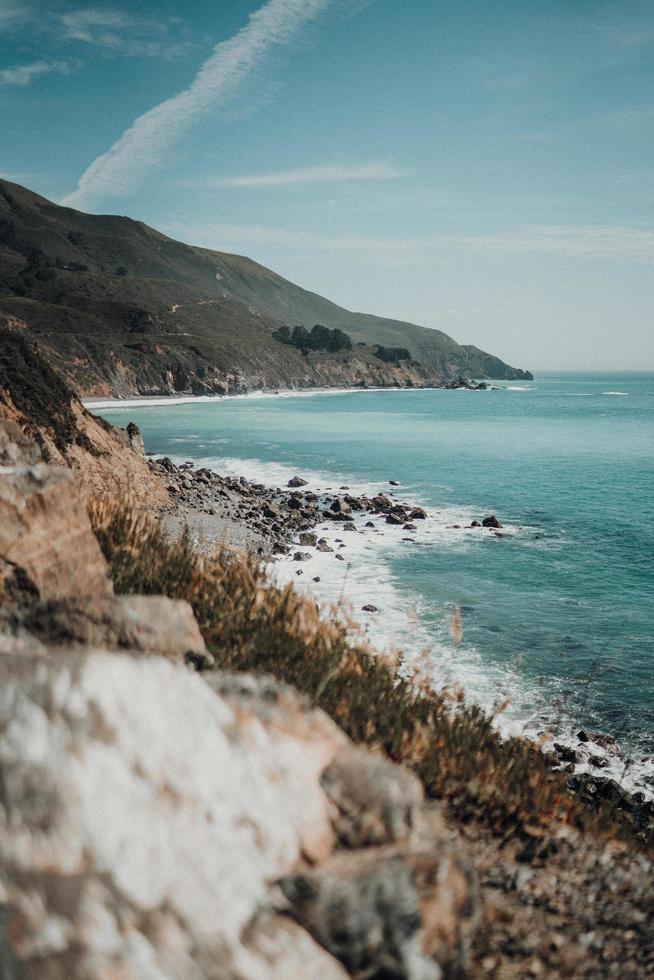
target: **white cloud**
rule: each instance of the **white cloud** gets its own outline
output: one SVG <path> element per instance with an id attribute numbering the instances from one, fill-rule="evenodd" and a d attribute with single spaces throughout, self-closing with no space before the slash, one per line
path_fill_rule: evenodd
<path id="1" fill-rule="evenodd" d="M 520 253 L 536 253 L 575 257 L 597 257 L 650 262 L 654 261 L 654 231 L 620 226 L 568 225 L 536 225 L 487 235 L 465 236 L 456 236 L 446 239 L 452 243 L 479 248 L 486 251 Z"/>
<path id="2" fill-rule="evenodd" d="M 629 106 L 595 116 L 593 120 L 596 126 L 636 133 L 650 134 L 654 123 L 654 105 L 644 105 L 642 106 Z"/>
<path id="3" fill-rule="evenodd" d="M 190 87 L 140 116 L 110 149 L 91 164 L 80 178 L 77 189 L 65 199 L 64 203 L 75 206 L 84 205 L 102 195 L 122 195 L 137 184 L 145 173 L 158 165 L 183 133 L 210 110 L 222 104 L 273 47 L 290 42 L 302 26 L 319 15 L 332 0 L 269 0 L 251 16 L 246 26 L 228 41 L 217 44 L 211 57 L 203 64 Z"/>
<path id="4" fill-rule="evenodd" d="M 364 236 L 332 236 L 308 231 L 294 230 L 256 225 L 242 225 L 223 223 L 206 223 L 190 225 L 174 224 L 166 227 L 168 233 L 179 236 L 189 242 L 219 249 L 227 242 L 231 246 L 279 245 L 328 251 L 385 252 L 400 252 L 419 248 L 426 241 L 419 239 L 386 239 Z"/>
<path id="5" fill-rule="evenodd" d="M 391 180 L 411 175 L 413 171 L 401 170 L 387 162 L 371 162 L 364 164 L 347 166 L 331 165 L 323 165 L 264 174 L 202 179 L 192 183 L 196 186 L 213 187 L 258 188 L 286 186 L 301 183 L 322 183 L 365 180 Z"/>
<path id="6" fill-rule="evenodd" d="M 32 63 L 13 67 L 0 70 L 0 84 L 19 86 L 23 87 L 29 85 L 36 78 L 49 74 L 69 74 L 72 66 L 66 61 L 38 61 Z"/>
<path id="7" fill-rule="evenodd" d="M 17 0 L 0 0 L 0 30 L 23 18 L 27 15 L 28 11 L 25 5 Z"/>
<path id="8" fill-rule="evenodd" d="M 213 248 L 255 248 L 261 244 L 314 250 L 367 253 L 403 264 L 428 264 L 454 248 L 494 254 L 509 253 L 550 255 L 565 258 L 592 258 L 654 263 L 654 231 L 617 226 L 530 226 L 482 235 L 442 235 L 400 238 L 387 238 L 363 236 L 332 236 L 318 233 L 254 225 L 237 225 L 221 223 L 206 223 L 193 225 L 170 225 L 167 232 L 191 243 Z"/>
<path id="9" fill-rule="evenodd" d="M 86 8 L 61 15 L 60 19 L 64 32 L 69 39 L 91 44 L 98 44 L 102 46 L 114 47 L 120 44 L 121 38 L 119 33 L 127 28 L 133 27 L 133 20 L 120 11 L 112 10 L 100 10 L 93 8 Z"/>
<path id="10" fill-rule="evenodd" d="M 66 40 L 88 45 L 104 48 L 117 54 L 124 54 L 134 56 L 170 56 L 185 50 L 185 45 L 176 40 L 172 41 L 169 36 L 171 25 L 167 20 L 152 20 L 133 16 L 117 9 L 88 7 L 67 12 L 58 16 L 60 31 Z"/>

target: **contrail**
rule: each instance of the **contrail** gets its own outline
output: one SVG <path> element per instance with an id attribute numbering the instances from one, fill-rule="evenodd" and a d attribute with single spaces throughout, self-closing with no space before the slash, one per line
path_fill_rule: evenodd
<path id="1" fill-rule="evenodd" d="M 251 15 L 246 26 L 230 39 L 216 45 L 212 55 L 200 68 L 192 84 L 185 90 L 149 110 L 138 118 L 110 149 L 93 161 L 79 179 L 77 188 L 61 202 L 67 206 L 82 206 L 98 196 L 122 195 L 137 184 L 145 173 L 158 165 L 183 132 L 192 126 L 206 113 L 226 100 L 243 79 L 256 67 L 272 47 L 289 43 L 303 25 L 315 19 L 333 0 L 269 0 Z"/>

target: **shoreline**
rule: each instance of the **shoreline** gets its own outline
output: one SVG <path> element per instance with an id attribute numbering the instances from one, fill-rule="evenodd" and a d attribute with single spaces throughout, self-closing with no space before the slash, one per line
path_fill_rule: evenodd
<path id="1" fill-rule="evenodd" d="M 252 400 L 278 398 L 313 397 L 319 395 L 335 396 L 355 393 L 424 391 L 447 390 L 439 387 L 410 388 L 394 387 L 332 387 L 320 388 L 316 387 L 299 389 L 259 389 L 245 393 L 221 395 L 167 395 L 137 396 L 126 398 L 101 399 L 89 398 L 82 399 L 82 403 L 87 410 L 100 409 L 104 410 L 176 406 L 190 404 L 210 404 L 236 400 Z"/>
<path id="2" fill-rule="evenodd" d="M 197 468 L 190 460 L 178 464 L 163 456 L 163 462 L 151 456 L 149 465 L 156 471 L 165 472 L 177 485 L 172 506 L 162 515 L 165 529 L 173 536 L 188 526 L 195 544 L 209 551 L 222 544 L 246 550 L 268 564 L 271 579 L 282 586 L 292 582 L 315 601 L 324 616 L 344 601 L 349 616 L 361 631 L 363 639 L 384 655 L 404 653 L 397 663 L 407 669 L 422 667 L 419 651 L 408 651 L 400 638 L 389 646 L 383 642 L 393 632 L 383 609 L 377 606 L 377 579 L 370 580 L 370 558 L 365 552 L 375 541 L 392 547 L 403 541 L 404 548 L 429 542 L 435 529 L 492 534 L 502 537 L 520 530 L 512 527 L 475 527 L 468 514 L 466 525 L 439 523 L 421 507 L 399 500 L 400 483 L 390 479 L 385 491 L 373 497 L 346 487 L 313 487 L 299 475 L 295 485 L 274 487 L 239 476 L 224 476 L 206 466 Z M 590 803 L 607 795 L 631 814 L 654 810 L 652 793 L 643 791 L 642 781 L 634 781 L 628 759 L 620 753 L 616 740 L 602 733 L 581 731 L 576 737 L 567 730 L 528 732 L 519 718 L 500 717 L 497 728 L 507 737 L 520 737 L 539 744 L 554 768 L 569 773 L 571 790 L 584 796 Z M 463 685 L 464 693 L 474 702 L 480 702 Z M 364 581 L 366 597 L 356 590 Z M 356 593 L 358 609 L 349 600 Z"/>
<path id="3" fill-rule="evenodd" d="M 466 379 L 470 385 L 458 385 L 454 386 L 450 383 L 436 386 L 432 385 L 421 386 L 349 387 L 316 387 L 281 389 L 257 389 L 249 392 L 221 395 L 158 395 L 132 396 L 124 398 L 104 398 L 86 397 L 81 399 L 82 405 L 90 411 L 102 409 L 107 410 L 155 407 L 164 407 L 173 405 L 221 403 L 226 401 L 241 400 L 279 398 L 310 397 L 321 395 L 333 396 L 357 393 L 399 392 L 403 393 L 431 391 L 486 390 L 518 390 L 508 386 L 521 382 L 520 390 L 529 390 L 524 379 L 477 379 Z M 487 383 L 487 388 L 475 387 L 479 383 Z"/>

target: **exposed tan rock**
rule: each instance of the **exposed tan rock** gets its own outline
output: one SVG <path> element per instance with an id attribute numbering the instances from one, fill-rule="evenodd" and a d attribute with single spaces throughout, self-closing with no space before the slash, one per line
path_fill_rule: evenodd
<path id="1" fill-rule="evenodd" d="M 118 430 L 101 422 L 75 399 L 71 404 L 79 429 L 93 448 L 92 452 L 78 443 L 72 444 L 61 461 L 73 468 L 85 496 L 120 496 L 137 504 L 156 508 L 168 503 L 168 495 L 163 480 L 149 468 L 141 452 L 135 452 L 130 440 L 123 437 L 124 430 Z"/>
<path id="2" fill-rule="evenodd" d="M 329 856 L 335 842 L 335 835 L 332 823 L 332 808 L 323 792 L 317 798 L 311 788 L 336 754 L 348 741 L 343 733 L 321 710 L 311 709 L 307 699 L 288 686 L 266 677 L 256 677 L 244 674 L 214 673 L 210 672 L 202 675 L 210 687 L 236 711 L 238 717 L 256 717 L 258 726 L 263 725 L 271 742 L 280 748 L 279 758 L 286 760 L 285 777 L 294 787 L 298 798 L 304 798 L 303 807 L 289 815 L 299 833 L 303 856 L 313 863 L 318 862 Z"/>
<path id="3" fill-rule="evenodd" d="M 243 941 L 243 950 L 236 962 L 237 980 L 270 980 L 275 977 L 281 980 L 345 980 L 349 975 L 340 963 L 313 939 L 308 933 L 292 920 L 283 915 L 265 915 L 248 929 Z"/>
<path id="4" fill-rule="evenodd" d="M 323 773 L 322 785 L 337 809 L 336 828 L 339 840 L 349 848 L 383 844 L 407 839 L 417 824 L 423 800 L 422 786 L 416 776 L 407 769 L 396 765 L 382 756 L 352 745 L 348 745 L 342 749 Z"/>
<path id="5" fill-rule="evenodd" d="M 381 966 L 384 975 L 421 980 L 434 980 L 441 976 L 440 965 L 450 971 L 448 975 L 465 975 L 468 958 L 470 934 L 479 916 L 472 866 L 453 846 L 444 834 L 431 840 L 429 850 L 414 851 L 411 847 L 386 847 L 338 853 L 324 866 L 285 878 L 281 885 L 296 920 L 354 975 L 375 975 Z"/>
<path id="6" fill-rule="evenodd" d="M 26 636 L 58 650 L 74 645 L 123 650 L 165 657 L 178 662 L 189 662 L 201 668 L 213 665 L 214 658 L 207 650 L 192 610 L 187 602 L 160 596 L 123 596 L 103 595 L 26 603 L 22 608 L 9 608 L 0 613 L 0 630 L 24 641 Z"/>
<path id="7" fill-rule="evenodd" d="M 0 473 L 0 589 L 10 593 L 14 589 L 31 592 L 44 599 L 54 599 L 74 595 L 109 595 L 112 591 L 104 560 L 70 473 L 60 468 L 37 464 L 33 466 L 1 467 Z"/>
<path id="8" fill-rule="evenodd" d="M 329 963 L 335 978 L 339 971 L 306 940 L 295 944 L 292 928 L 284 937 L 277 928 L 268 943 L 249 932 L 267 898 L 269 882 L 292 871 L 304 853 L 322 853 L 330 833 L 329 804 L 319 783 L 320 772 L 334 750 L 332 734 L 315 731 L 313 744 L 264 722 L 242 704 L 216 695 L 198 674 L 159 658 L 143 659 L 123 654 L 98 652 L 45 661 L 28 657 L 0 657 L 0 763 L 4 778 L 0 816 L 0 892 L 4 909 L 0 946 L 4 949 L 6 975 L 32 980 L 165 977 L 169 980 L 208 980 L 249 976 L 243 969 L 244 937 L 248 937 L 250 958 L 301 964 L 304 948 L 313 950 L 307 963 Z M 287 976 L 262 969 L 259 976 Z"/>
<path id="9" fill-rule="evenodd" d="M 0 341 L 6 349 L 10 364 L 0 371 L 0 418 L 12 422 L 27 436 L 37 442 L 41 453 L 46 462 L 73 468 L 84 496 L 120 495 L 139 505 L 157 508 L 169 502 L 163 479 L 151 471 L 143 454 L 142 440 L 134 425 L 129 431 L 115 428 L 87 411 L 73 392 L 52 369 L 43 356 L 14 330 L 2 330 L 3 319 L 0 314 Z M 35 462 L 38 457 L 28 459 L 24 458 L 24 437 L 9 427 L 0 438 L 0 461 L 14 465 L 20 459 L 24 462 Z M 14 449 L 10 448 L 13 431 Z"/>
<path id="10" fill-rule="evenodd" d="M 0 417 L 0 466 L 32 465 L 42 460 L 41 451 L 34 441 L 28 438 L 17 423 L 7 418 Z"/>

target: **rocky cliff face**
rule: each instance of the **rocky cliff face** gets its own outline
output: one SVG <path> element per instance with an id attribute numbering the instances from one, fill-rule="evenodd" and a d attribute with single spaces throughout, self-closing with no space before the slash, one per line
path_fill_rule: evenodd
<path id="1" fill-rule="evenodd" d="M 46 353 L 49 361 L 80 395 L 125 396 L 132 394 L 231 393 L 259 388 L 368 385 L 435 385 L 460 375 L 523 378 L 529 375 L 471 346 L 462 346 L 441 331 L 347 311 L 245 258 L 187 246 L 127 218 L 88 215 L 57 206 L 19 186 L 0 179 L 0 316 Z M 325 351 L 307 356 L 274 338 L 279 326 L 320 324 L 343 329 L 352 339 L 355 350 L 336 355 Z M 399 365 L 387 364 L 376 355 L 376 344 L 407 348 L 410 357 Z"/>
<path id="2" fill-rule="evenodd" d="M 72 470 L 83 493 L 95 496 L 124 494 L 144 505 L 161 506 L 168 500 L 163 480 L 150 470 L 143 455 L 133 447 L 142 448 L 133 432 L 115 428 L 86 411 L 74 394 L 14 325 L 2 327 L 0 321 L 0 418 L 12 422 L 36 442 L 45 460 L 65 465 Z M 0 455 L 14 451 L 16 446 L 14 438 L 0 433 Z"/>
<path id="3" fill-rule="evenodd" d="M 4 591 L 0 620 L 0 973 L 7 980 L 88 980 L 91 976 L 125 980 L 253 980 L 390 976 L 431 980 L 464 973 L 480 913 L 473 864 L 452 841 L 441 818 L 426 807 L 417 777 L 375 754 L 354 747 L 332 721 L 289 688 L 268 679 L 196 670 L 212 664 L 188 604 L 160 597 L 115 597 L 83 506 L 71 490 L 69 471 L 34 461 L 39 453 L 9 424 L 2 428 L 8 466 L 0 468 L 0 583 Z"/>

